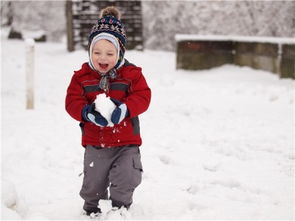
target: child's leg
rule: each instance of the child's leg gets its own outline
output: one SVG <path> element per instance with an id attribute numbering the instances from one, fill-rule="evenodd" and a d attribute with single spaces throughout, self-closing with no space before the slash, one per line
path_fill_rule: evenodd
<path id="1" fill-rule="evenodd" d="M 101 199 L 108 199 L 108 193 L 107 189 L 109 185 L 108 173 L 111 166 L 111 161 L 107 155 L 106 157 L 103 150 L 98 150 L 91 146 L 87 146 L 85 149 L 84 162 L 84 176 L 82 188 L 80 192 L 80 196 L 85 200 L 83 208 L 85 211 L 98 212 L 98 201 Z"/>
<path id="2" fill-rule="evenodd" d="M 117 158 L 113 164 L 110 173 L 109 178 L 111 183 L 110 192 L 113 207 L 118 207 L 125 206 L 127 209 L 132 203 L 133 193 L 136 187 L 141 183 L 142 173 L 142 166 L 140 154 L 138 147 L 123 147 L 119 153 L 117 154 Z"/>

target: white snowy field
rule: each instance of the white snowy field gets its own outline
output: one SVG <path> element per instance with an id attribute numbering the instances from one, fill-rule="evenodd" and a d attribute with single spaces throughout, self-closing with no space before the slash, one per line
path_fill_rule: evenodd
<path id="1" fill-rule="evenodd" d="M 139 51 L 128 51 L 125 56 L 129 61 L 141 67 L 152 90 L 152 102 L 149 110 L 140 117 L 143 142 L 141 149 L 144 170 L 143 181 L 134 194 L 134 203 L 129 211 L 125 211 L 124 218 L 116 214 L 115 219 L 140 220 L 230 220 L 291 220 L 295 218 L 294 207 L 294 81 L 279 78 L 274 74 L 242 67 L 228 65 L 210 70 L 202 71 L 187 71 L 175 70 L 175 54 L 170 52 Z M 64 107 L 64 100 L 67 87 L 74 70 L 79 69 L 82 63 L 87 60 L 87 53 L 82 50 L 71 53 L 66 52 L 65 44 L 44 43 L 36 44 L 35 71 L 35 110 L 25 110 L 25 46 L 23 41 L 2 39 L 1 62 L 1 121 L 2 219 L 73 220 L 85 220 L 89 219 L 81 215 L 83 200 L 78 196 L 83 176 L 79 176 L 83 169 L 83 149 L 80 145 L 80 130 L 77 122 L 66 113 Z M 102 201 L 103 213 L 101 220 L 108 220 L 115 218 L 106 214 L 110 207 L 109 201 Z"/>

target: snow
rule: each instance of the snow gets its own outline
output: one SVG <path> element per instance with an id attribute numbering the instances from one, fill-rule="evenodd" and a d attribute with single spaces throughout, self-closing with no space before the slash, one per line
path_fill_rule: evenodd
<path id="1" fill-rule="evenodd" d="M 144 170 L 142 184 L 135 190 L 133 206 L 121 216 L 122 211 L 114 212 L 113 216 L 108 216 L 111 206 L 109 201 L 102 201 L 102 220 L 120 219 L 135 220 L 183 220 L 187 219 L 198 220 L 218 219 L 219 220 L 271 219 L 290 220 L 294 218 L 294 81 L 287 79 L 280 79 L 274 74 L 245 67 L 227 65 L 209 70 L 199 71 L 190 71 L 176 70 L 175 54 L 171 52 L 151 51 L 126 51 L 126 58 L 141 67 L 152 90 L 152 102 L 148 111 L 140 116 L 143 142 L 141 151 Z M 83 171 L 83 159 L 84 151 L 80 144 L 80 131 L 78 123 L 65 112 L 64 101 L 67 88 L 74 70 L 78 70 L 83 62 L 87 60 L 87 52 L 82 50 L 71 53 L 67 52 L 63 43 L 35 43 L 35 110 L 25 110 L 25 42 L 2 38 L 1 58 L 2 62 L 1 75 L 2 123 L 1 131 L 2 159 L 2 219 L 49 220 L 89 220 L 81 214 L 83 202 L 79 195 L 83 177 L 78 175 Z"/>
<path id="2" fill-rule="evenodd" d="M 111 117 L 112 113 L 116 107 L 116 105 L 111 101 L 109 97 L 107 97 L 105 93 L 103 93 L 98 95 L 97 96 L 95 102 L 95 109 L 102 114 L 102 115 L 108 122 L 108 126 L 111 127 L 114 125 L 111 120 Z"/>
<path id="3" fill-rule="evenodd" d="M 33 47 L 35 43 L 34 39 L 30 38 L 26 38 L 25 41 L 25 43 L 28 45 L 26 46 Z"/>
<path id="4" fill-rule="evenodd" d="M 293 38 L 274 37 L 260 36 L 238 36 L 228 35 L 230 36 L 222 35 L 204 35 L 184 34 L 176 34 L 175 36 L 175 40 L 178 41 L 186 41 L 190 40 L 205 41 L 211 40 L 212 41 L 228 41 L 247 42 L 256 42 L 269 43 L 288 44 L 295 44 L 295 39 Z"/>

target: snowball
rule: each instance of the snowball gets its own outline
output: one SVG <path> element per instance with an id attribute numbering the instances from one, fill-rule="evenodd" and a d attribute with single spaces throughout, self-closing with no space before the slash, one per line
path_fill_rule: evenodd
<path id="1" fill-rule="evenodd" d="M 116 106 L 104 93 L 102 94 L 97 95 L 95 102 L 95 110 L 99 112 L 104 117 L 105 117 L 108 122 L 108 126 L 113 126 L 113 123 L 111 121 L 111 115 L 113 111 L 116 107 Z"/>

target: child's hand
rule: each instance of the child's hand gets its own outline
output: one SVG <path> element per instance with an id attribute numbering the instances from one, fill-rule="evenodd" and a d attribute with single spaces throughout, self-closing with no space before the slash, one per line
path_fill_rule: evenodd
<path id="1" fill-rule="evenodd" d="M 128 114 L 128 110 L 126 104 L 119 101 L 115 99 L 111 98 L 111 99 L 117 107 L 114 110 L 111 115 L 111 119 L 112 123 L 117 124 L 119 124 Z"/>
<path id="2" fill-rule="evenodd" d="M 83 109 L 82 112 L 82 116 L 84 120 L 91 122 L 98 126 L 102 127 L 107 126 L 108 122 L 99 112 L 95 111 L 95 105 L 94 103 L 90 105 L 86 105 Z"/>
<path id="3" fill-rule="evenodd" d="M 116 107 L 116 105 L 111 101 L 110 97 L 107 97 L 105 93 L 100 93 L 102 94 L 97 95 L 95 101 L 94 100 L 95 105 L 95 109 L 94 110 L 100 113 L 108 122 L 108 126 L 111 127 L 115 125 L 111 122 L 111 115 L 114 110 Z"/>

